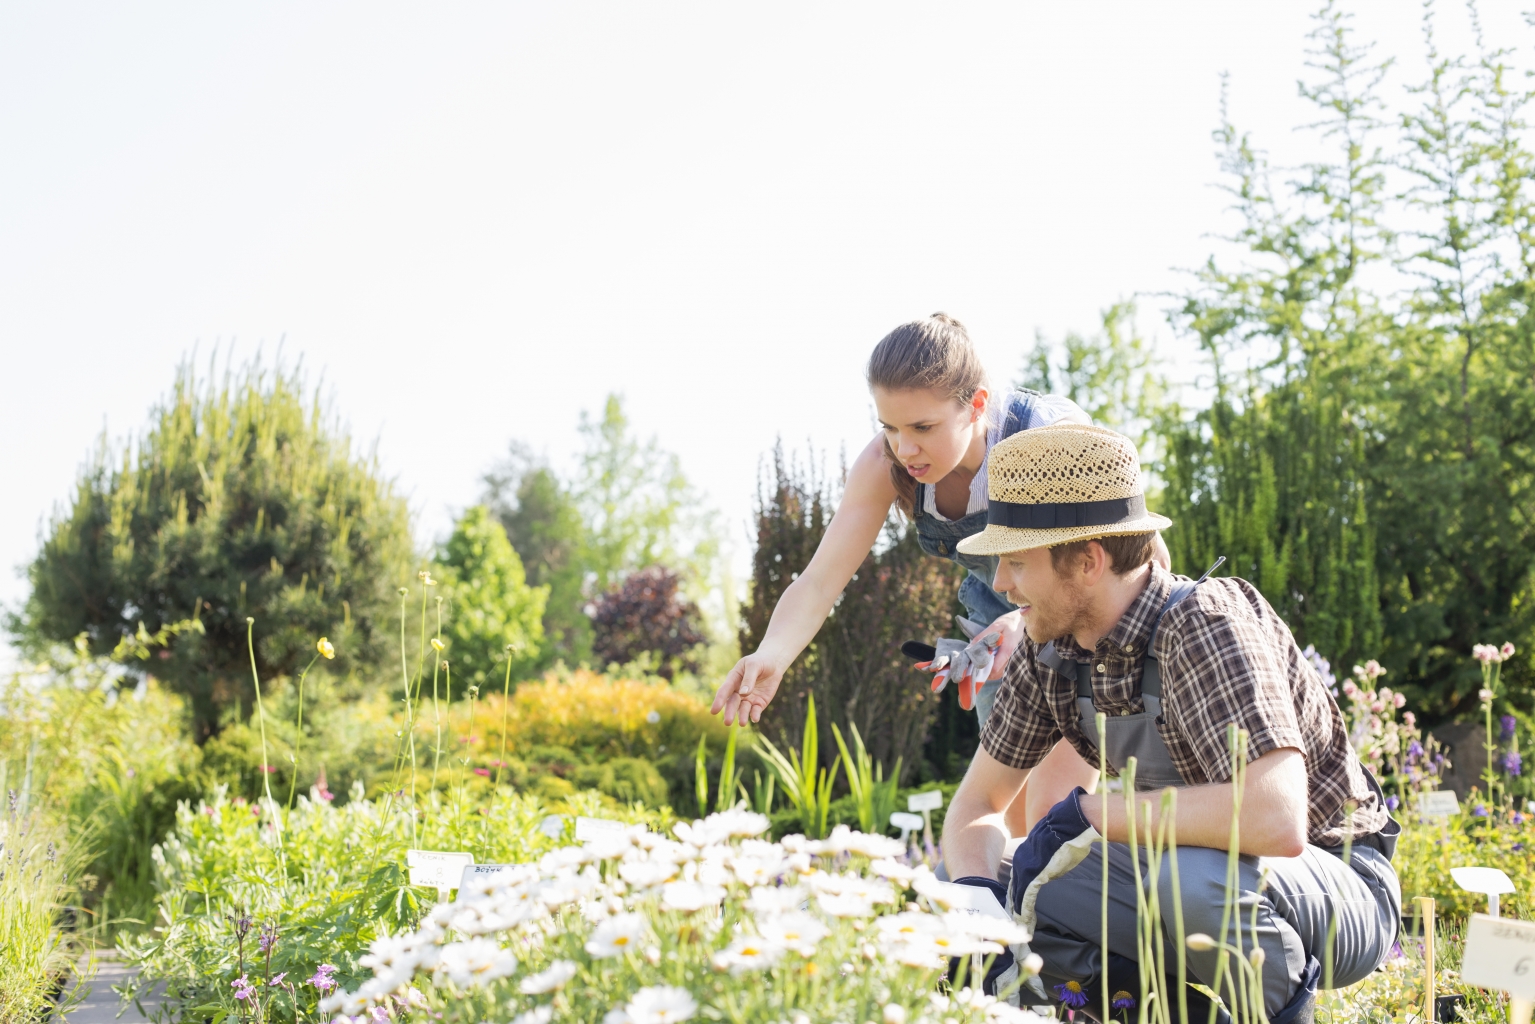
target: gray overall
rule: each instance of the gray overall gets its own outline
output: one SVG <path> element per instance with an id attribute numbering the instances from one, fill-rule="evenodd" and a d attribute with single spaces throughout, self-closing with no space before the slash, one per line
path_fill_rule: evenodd
<path id="1" fill-rule="evenodd" d="M 958 542 L 984 530 L 987 524 L 987 512 L 983 510 L 952 521 L 939 520 L 925 512 L 925 485 L 917 484 L 913 515 L 919 545 L 926 553 L 954 561 L 970 571 L 959 587 L 958 599 L 967 611 L 969 618 L 985 626 L 1017 607 L 991 587 L 999 561 L 998 556 L 965 555 L 958 552 Z M 1019 391 L 1011 395 L 1000 437 L 1005 438 L 1027 427 L 1033 416 L 1036 391 Z M 984 725 L 1001 684 L 1000 676 L 984 683 L 975 695 L 975 708 L 980 724 Z"/>
<path id="2" fill-rule="evenodd" d="M 1385 830 L 1354 842 L 1346 864 L 1341 849 L 1310 845 L 1298 858 L 1240 856 L 1238 897 L 1244 948 L 1252 948 L 1251 913 L 1257 906 L 1257 940 L 1265 952 L 1263 979 L 1267 1014 L 1278 1014 L 1298 987 L 1310 956 L 1321 960 L 1331 918 L 1336 920 L 1331 986 L 1342 987 L 1363 979 L 1383 962 L 1398 934 L 1401 892 L 1389 859 L 1400 827 L 1390 820 Z M 1040 887 L 1033 950 L 1043 958 L 1046 984 L 1099 977 L 1102 944 L 1099 932 L 1103 869 L 1101 844 L 1095 842 L 1091 854 L 1074 869 Z M 1157 728 L 1161 711 L 1159 666 L 1150 652 L 1162 614 L 1193 591 L 1195 582 L 1177 582 L 1150 632 L 1140 685 L 1144 712 L 1107 717 L 1101 742 L 1107 763 L 1122 772 L 1131 757 L 1136 758 L 1136 790 L 1186 787 Z M 1224 906 L 1227 852 L 1182 845 L 1177 849 L 1185 933 L 1220 934 Z M 1135 940 L 1136 906 L 1134 874 L 1127 845 L 1110 843 L 1109 953 L 1139 960 Z M 1039 653 L 1040 661 L 1077 677 L 1081 728 L 1088 737 L 1098 735 L 1089 664 L 1067 662 L 1049 645 Z M 1217 953 L 1186 952 L 1190 979 L 1208 985 L 1214 980 Z M 1171 945 L 1173 891 L 1166 867 L 1159 882 L 1159 898 Z M 1384 803 L 1380 788 L 1366 767 L 1366 777 Z M 1175 951 L 1169 948 L 1167 963 L 1175 963 Z M 1267 872 L 1261 893 L 1258 879 Z"/>

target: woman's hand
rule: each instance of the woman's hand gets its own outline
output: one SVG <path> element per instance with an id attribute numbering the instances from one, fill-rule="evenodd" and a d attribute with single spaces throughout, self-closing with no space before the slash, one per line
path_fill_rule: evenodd
<path id="1" fill-rule="evenodd" d="M 711 713 L 718 714 L 723 710 L 723 720 L 727 725 L 759 722 L 762 711 L 774 697 L 781 682 L 785 670 L 758 651 L 739 660 L 718 689 L 711 707 Z"/>
<path id="2" fill-rule="evenodd" d="M 1023 637 L 1025 630 L 1021 611 L 1015 610 L 999 617 L 977 634 L 978 637 L 994 631 L 1001 633 L 1001 640 L 988 680 L 977 680 L 977 685 L 992 679 L 1001 678 L 1009 661 Z"/>

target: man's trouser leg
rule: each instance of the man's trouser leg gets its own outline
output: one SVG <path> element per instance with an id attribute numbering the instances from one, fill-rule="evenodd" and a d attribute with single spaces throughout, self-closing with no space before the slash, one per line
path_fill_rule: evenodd
<path id="1" fill-rule="evenodd" d="M 1272 1016 L 1285 1007 L 1297 988 L 1310 955 L 1326 964 L 1323 951 L 1331 919 L 1337 920 L 1331 975 L 1333 988 L 1349 985 L 1367 976 L 1383 962 L 1400 928 L 1400 889 L 1389 861 L 1372 847 L 1354 848 L 1349 866 L 1338 853 L 1311 845 L 1297 858 L 1240 857 L 1236 909 L 1240 913 L 1242 948 L 1252 949 L 1252 913 L 1257 906 L 1257 942 L 1264 950 L 1263 982 L 1266 1011 Z M 1092 854 L 1069 873 L 1044 884 L 1038 892 L 1036 932 L 1030 946 L 1044 960 L 1043 979 L 1049 985 L 1070 980 L 1085 982 L 1099 977 L 1101 949 L 1099 934 L 1102 881 L 1101 843 L 1094 843 Z M 1177 851 L 1186 934 L 1220 935 L 1225 897 L 1227 853 L 1206 848 L 1182 847 Z M 1108 919 L 1110 953 L 1137 961 L 1135 884 L 1127 845 L 1111 843 Z M 1158 887 L 1169 965 L 1176 963 L 1171 873 L 1164 856 Z M 1218 953 L 1186 952 L 1189 980 L 1212 985 Z M 1258 892 L 1259 876 L 1267 869 L 1264 891 Z M 1234 944 L 1235 928 L 1228 927 L 1227 942 Z M 1229 1001 L 1229 990 L 1223 981 L 1220 995 Z M 1142 879 L 1147 878 L 1143 852 Z"/>

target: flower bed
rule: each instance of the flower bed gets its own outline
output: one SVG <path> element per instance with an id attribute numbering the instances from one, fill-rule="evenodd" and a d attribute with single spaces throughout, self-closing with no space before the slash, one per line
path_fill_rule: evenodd
<path id="1" fill-rule="evenodd" d="M 669 1024 L 699 1017 L 737 1022 L 804 1021 L 1032 1020 L 1036 1017 L 959 985 L 950 995 L 936 986 L 950 957 L 994 955 L 1025 936 L 1012 924 L 948 909 L 930 871 L 894 859 L 904 852 L 900 842 L 839 828 L 824 842 L 793 835 L 776 844 L 757 839 L 769 826 L 764 815 L 731 811 L 674 827 L 676 840 L 635 827 L 519 865 L 427 913 L 417 930 L 376 940 L 361 961 L 375 973 L 355 989 L 327 995 L 319 1009 L 358 1021 L 420 1010 L 446 1022 L 477 1022 L 510 1016 L 515 1024 L 586 1021 L 620 1024 Z"/>

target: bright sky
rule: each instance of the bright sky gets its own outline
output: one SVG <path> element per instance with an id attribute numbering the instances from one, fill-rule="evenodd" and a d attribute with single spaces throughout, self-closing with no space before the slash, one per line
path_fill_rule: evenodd
<path id="1" fill-rule="evenodd" d="M 411 498 L 423 540 L 441 534 L 512 438 L 526 439 L 564 467 L 575 447 L 578 415 L 618 389 L 642 433 L 657 435 L 725 516 L 741 562 L 759 461 L 775 442 L 854 450 L 871 436 L 871 410 L 860 372 L 871 345 L 896 324 L 942 308 L 965 320 L 997 379 L 1011 380 L 1036 330 L 1091 329 L 1101 306 L 1139 292 L 1153 313 L 1222 226 L 1213 142 L 1221 71 L 1231 72 L 1231 114 L 1280 160 L 1300 153 L 1292 127 L 1315 116 L 1295 95 L 1311 2 L 738 4 L 10 3 L 0 10 L 0 422 L 8 497 L 0 511 L 0 602 L 15 607 L 26 588 L 8 569 L 30 560 L 49 512 L 67 500 L 79 465 L 103 430 L 116 439 L 138 432 L 187 352 L 280 350 L 325 379 L 338 410 Z M 1418 4 L 1377 0 L 1353 4 L 1361 34 L 1401 60 L 1394 82 L 1418 78 L 1422 55 Z M 1516 3 L 1482 3 L 1488 38 L 1498 46 L 1530 43 Z M 1450 4 L 1441 18 L 1455 40 L 1464 38 L 1464 12 Z"/>

